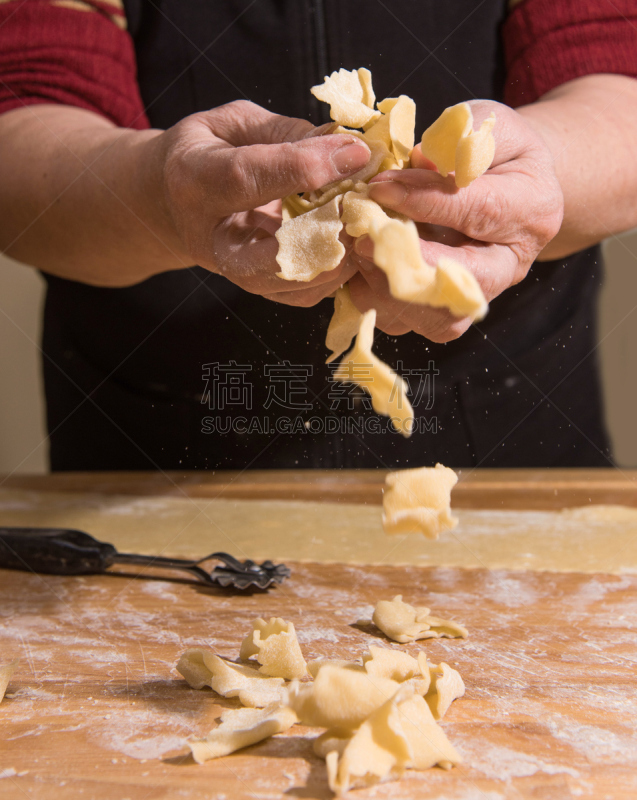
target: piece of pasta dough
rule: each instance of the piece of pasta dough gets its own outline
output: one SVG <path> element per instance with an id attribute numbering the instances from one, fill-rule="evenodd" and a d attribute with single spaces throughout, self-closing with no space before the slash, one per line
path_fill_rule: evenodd
<path id="1" fill-rule="evenodd" d="M 318 658 L 305 665 L 292 623 L 273 617 L 268 621 L 258 618 L 241 644 L 241 659 L 263 658 L 267 665 L 283 674 L 311 675 L 315 680 L 284 687 L 283 675 L 271 678 L 246 665 L 229 662 L 212 653 L 197 649 L 186 650 L 176 667 L 194 689 L 209 686 L 224 697 L 237 697 L 247 708 L 224 710 L 216 727 L 203 737 L 193 737 L 185 742 L 197 764 L 219 758 L 288 730 L 296 723 L 325 729 L 313 742 L 314 752 L 326 761 L 329 785 L 339 796 L 350 789 L 400 777 L 406 769 L 427 769 L 435 764 L 448 769 L 461 760 L 436 720 L 443 717 L 452 701 L 464 693 L 464 685 L 458 672 L 445 663 L 430 666 L 423 650 L 415 658 L 400 649 L 371 645 L 359 661 Z M 412 608 L 398 596 L 392 601 L 379 601 L 373 619 L 401 642 L 400 636 L 418 639 L 424 625 L 435 622 L 446 627 L 447 635 L 457 635 L 452 631 L 461 627 L 430 616 L 428 608 Z M 293 658 L 280 659 L 282 651 Z"/>
<path id="2" fill-rule="evenodd" d="M 325 77 L 323 84 L 312 87 L 311 92 L 316 98 L 330 105 L 330 113 L 331 119 L 344 126 L 355 128 L 360 128 L 379 117 L 381 113 L 373 109 L 375 97 L 372 86 L 371 73 L 365 68 L 349 71 L 342 68 Z"/>
<path id="3" fill-rule="evenodd" d="M 357 670 L 331 665 L 326 665 L 320 668 L 314 682 L 303 684 L 293 683 L 288 690 L 288 700 L 290 707 L 294 710 L 302 724 L 331 729 L 354 730 L 375 710 L 391 697 L 399 687 L 399 683 L 386 678 L 373 676 L 362 670 Z"/>
<path id="4" fill-rule="evenodd" d="M 364 668 L 368 674 L 393 680 L 401 683 L 422 674 L 419 662 L 407 653 L 399 650 L 378 647 L 371 645 L 368 653 L 363 655 L 362 659 Z"/>
<path id="5" fill-rule="evenodd" d="M 371 199 L 367 194 L 367 184 L 364 191 L 349 191 L 343 197 L 343 209 L 341 217 L 347 234 L 356 238 L 368 234 L 373 224 L 378 227 L 388 224 L 391 219 L 378 203 Z"/>
<path id="6" fill-rule="evenodd" d="M 438 720 L 443 718 L 452 702 L 456 699 L 463 696 L 465 692 L 465 685 L 459 672 L 444 662 L 430 667 L 431 682 L 425 698 L 434 718 Z"/>
<path id="7" fill-rule="evenodd" d="M 187 741 L 195 761 L 200 764 L 204 763 L 208 760 L 224 756 L 261 741 L 273 735 L 287 730 L 298 721 L 292 709 L 275 703 L 263 709 L 249 708 L 227 710 L 221 715 L 220 724 L 205 737 L 191 739 Z"/>
<path id="8" fill-rule="evenodd" d="M 15 660 L 6 665 L 0 666 L 0 702 L 3 700 L 10 681 L 19 664 L 19 659 L 15 659 Z"/>
<path id="9" fill-rule="evenodd" d="M 342 659 L 319 658 L 308 662 L 307 669 L 312 678 L 316 678 L 320 669 L 328 665 L 361 672 L 366 672 L 365 667 L 360 663 Z"/>
<path id="10" fill-rule="evenodd" d="M 344 225 L 340 219 L 339 195 L 328 202 L 284 222 L 275 235 L 279 245 L 276 259 L 281 269 L 277 276 L 286 280 L 307 282 L 312 280 L 325 271 L 331 271 L 339 265 L 345 254 L 345 248 L 338 237 Z"/>
<path id="11" fill-rule="evenodd" d="M 462 626 L 453 622 L 432 616 L 428 607 L 415 607 L 403 601 L 401 595 L 397 595 L 391 601 L 381 600 L 376 604 L 372 619 L 373 623 L 389 638 L 400 643 L 406 643 L 421 639 L 436 638 L 467 638 L 469 632 Z"/>
<path id="12" fill-rule="evenodd" d="M 193 648 L 186 651 L 180 658 L 176 668 L 192 688 L 199 689 L 208 686 L 221 696 L 229 698 L 236 696 L 245 707 L 265 707 L 280 701 L 285 681 L 280 677 L 267 677 L 252 667 L 228 661 L 211 652 Z"/>
<path id="13" fill-rule="evenodd" d="M 481 320 L 489 309 L 481 288 L 473 274 L 458 262 L 443 256 L 435 267 L 426 263 L 421 254 L 419 235 L 415 224 L 410 220 L 389 219 L 385 221 L 377 215 L 371 218 L 368 231 L 374 243 L 374 263 L 386 273 L 391 295 L 400 300 L 438 307 L 446 308 L 456 317 L 470 316 L 473 320 Z"/>
<path id="14" fill-rule="evenodd" d="M 254 621 L 252 630 L 243 640 L 240 651 L 240 658 L 246 660 L 254 656 L 260 665 L 259 671 L 266 675 L 287 680 L 302 678 L 307 673 L 307 666 L 299 645 L 293 623 L 287 622 L 280 618 L 272 618 L 267 622 L 259 617 Z"/>
<path id="15" fill-rule="evenodd" d="M 396 98 L 388 98 L 378 103 L 378 109 L 386 116 L 382 118 L 387 120 L 390 147 L 396 160 L 404 163 L 408 160 L 415 144 L 415 134 L 416 108 L 414 100 L 404 94 Z"/>
<path id="16" fill-rule="evenodd" d="M 414 421 L 413 409 L 407 397 L 408 388 L 406 382 L 371 352 L 373 342 L 376 311 L 372 309 L 363 314 L 354 346 L 343 358 L 334 374 L 334 379 L 343 382 L 352 382 L 357 384 L 370 394 L 373 408 L 377 413 L 389 416 L 395 429 L 407 437 L 411 435 Z"/>
<path id="17" fill-rule="evenodd" d="M 470 106 L 465 102 L 445 109 L 438 119 L 422 134 L 421 149 L 424 156 L 434 163 L 441 175 L 446 176 L 451 172 L 455 172 L 455 183 L 460 188 L 467 187 L 490 167 L 495 154 L 495 142 L 492 132 L 496 121 L 493 112 L 481 125 L 478 131 L 473 132 L 473 117 Z"/>
<path id="18" fill-rule="evenodd" d="M 450 502 L 451 491 L 457 482 L 457 476 L 454 471 L 440 464 L 432 468 L 426 467 L 391 472 L 386 475 L 383 499 L 383 512 L 382 521 L 385 532 L 389 535 L 408 533 L 421 533 L 431 539 L 437 539 L 442 531 L 452 529 L 457 525 L 457 519 L 451 515 Z"/>
<path id="19" fill-rule="evenodd" d="M 326 363 L 330 363 L 345 352 L 358 332 L 363 315 L 354 304 L 350 295 L 349 287 L 346 283 L 336 291 L 334 302 L 334 312 L 330 321 L 326 337 L 326 347 L 332 351 L 331 355 L 327 358 Z"/>
<path id="20" fill-rule="evenodd" d="M 492 164 L 495 153 L 495 140 L 492 133 L 495 123 L 495 114 L 492 113 L 488 118 L 483 121 L 479 129 L 460 139 L 456 150 L 455 181 L 459 188 L 467 187 L 477 178 L 484 174 Z"/>
<path id="21" fill-rule="evenodd" d="M 403 686 L 390 698 L 370 715 L 347 740 L 341 732 L 326 732 L 321 741 L 315 744 L 315 752 L 325 754 L 329 786 L 336 794 L 341 795 L 350 789 L 368 786 L 384 780 L 399 778 L 407 768 L 426 769 L 437 764 L 447 768 L 461 762 L 460 757 L 434 719 L 426 702 L 408 686 Z"/>

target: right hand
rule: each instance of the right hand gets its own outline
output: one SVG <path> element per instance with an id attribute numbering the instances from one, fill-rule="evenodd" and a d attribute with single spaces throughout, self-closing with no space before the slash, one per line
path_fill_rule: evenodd
<path id="1" fill-rule="evenodd" d="M 369 149 L 355 137 L 344 135 L 320 135 L 325 128 L 315 128 L 309 122 L 277 115 L 247 101 L 237 101 L 221 107 L 189 116 L 152 140 L 155 164 L 159 163 L 162 178 L 160 195 L 166 219 L 186 263 L 195 264 L 225 277 L 245 290 L 279 302 L 302 306 L 313 305 L 331 294 L 354 274 L 358 266 L 347 258 L 334 270 L 323 273 L 311 282 L 288 281 L 275 276 L 281 269 L 276 262 L 278 243 L 274 235 L 281 223 L 280 199 L 288 194 L 314 190 L 334 181 L 345 179 L 366 164 L 369 158 Z"/>

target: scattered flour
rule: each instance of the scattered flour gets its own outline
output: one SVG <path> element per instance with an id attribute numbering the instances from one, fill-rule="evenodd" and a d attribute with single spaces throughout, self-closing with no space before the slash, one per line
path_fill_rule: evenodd
<path id="1" fill-rule="evenodd" d="M 482 737 L 476 740 L 465 739 L 459 749 L 466 756 L 467 760 L 474 769 L 493 779 L 507 779 L 530 776 L 540 772 L 551 775 L 564 773 L 576 778 L 581 777 L 577 771 L 567 766 L 548 763 L 534 756 L 505 747 L 487 743 Z"/>

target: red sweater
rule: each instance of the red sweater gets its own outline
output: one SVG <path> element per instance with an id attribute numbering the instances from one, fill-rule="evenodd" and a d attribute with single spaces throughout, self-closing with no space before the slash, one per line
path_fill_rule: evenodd
<path id="1" fill-rule="evenodd" d="M 85 12 L 49 4 L 48 0 L 0 0 L 0 113 L 27 105 L 50 102 L 71 105 L 99 113 L 121 126 L 142 129 L 149 126 L 137 85 L 135 55 L 131 39 L 125 29 L 113 23 L 113 5 L 99 0 L 82 0 L 95 8 L 95 12 Z M 523 0 L 511 12 L 502 30 L 507 70 L 505 101 L 514 107 L 533 102 L 554 87 L 580 76 L 597 73 L 614 73 L 637 77 L 637 5 L 634 0 Z"/>

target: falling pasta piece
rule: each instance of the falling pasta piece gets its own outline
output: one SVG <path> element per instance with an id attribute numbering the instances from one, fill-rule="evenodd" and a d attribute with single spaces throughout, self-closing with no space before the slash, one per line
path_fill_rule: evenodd
<path id="1" fill-rule="evenodd" d="M 425 607 L 414 607 L 402 601 L 402 595 L 398 595 L 390 601 L 380 600 L 376 605 L 372 619 L 373 623 L 389 638 L 400 643 L 406 643 L 421 639 L 434 638 L 466 638 L 469 634 L 463 626 L 430 615 L 430 610 Z"/>
<path id="2" fill-rule="evenodd" d="M 456 185 L 460 188 L 466 187 L 488 170 L 493 160 L 495 153 L 495 142 L 492 132 L 495 124 L 496 116 L 493 112 L 481 125 L 478 131 L 460 139 L 458 143 L 456 152 L 455 179 Z"/>
<path id="3" fill-rule="evenodd" d="M 435 164 L 438 170 L 443 177 L 454 171 L 456 164 L 456 150 L 459 141 L 471 133 L 473 118 L 470 106 L 465 102 L 445 109 L 438 119 L 422 134 L 421 149 L 423 155 Z"/>
<path id="4" fill-rule="evenodd" d="M 276 259 L 281 269 L 277 276 L 286 280 L 311 281 L 323 272 L 335 269 L 340 263 L 345 253 L 345 248 L 338 238 L 343 225 L 340 220 L 339 197 L 334 197 L 330 202 L 283 222 L 276 235 L 279 247 Z"/>
<path id="5" fill-rule="evenodd" d="M 390 417 L 391 422 L 395 429 L 407 437 L 411 435 L 414 419 L 413 410 L 407 396 L 407 386 L 404 380 L 371 352 L 376 314 L 375 309 L 370 309 L 362 317 L 354 346 L 343 358 L 333 376 L 335 380 L 356 383 L 370 394 L 373 408 L 376 412 Z"/>
<path id="6" fill-rule="evenodd" d="M 441 531 L 455 528 L 458 520 L 451 515 L 450 504 L 450 494 L 457 481 L 457 476 L 454 471 L 438 463 L 434 468 L 427 467 L 390 472 L 386 475 L 383 499 L 383 526 L 386 534 L 421 533 L 431 539 L 437 539 Z"/>
<path id="7" fill-rule="evenodd" d="M 221 757 L 258 742 L 273 735 L 289 729 L 298 720 L 292 709 L 274 704 L 262 709 L 247 708 L 227 710 L 222 714 L 219 725 L 205 737 L 200 739 L 192 739 L 187 742 L 197 763 L 202 764 L 208 760 Z"/>
<path id="8" fill-rule="evenodd" d="M 307 673 L 307 667 L 300 648 L 293 623 L 287 622 L 280 618 L 271 618 L 269 623 L 259 617 L 253 624 L 253 629 L 246 637 L 241 645 L 240 656 L 243 660 L 255 656 L 260 665 L 259 672 L 269 676 L 289 680 L 301 678 Z"/>
<path id="9" fill-rule="evenodd" d="M 267 677 L 251 667 L 227 661 L 212 653 L 197 649 L 189 649 L 180 658 L 176 667 L 192 688 L 200 689 L 207 685 L 220 695 L 227 698 L 238 697 L 243 706 L 254 707 L 265 707 L 281 699 L 284 680 L 278 677 Z"/>
<path id="10" fill-rule="evenodd" d="M 439 720 L 443 718 L 452 702 L 456 699 L 463 696 L 465 692 L 465 686 L 459 672 L 443 662 L 430 667 L 431 682 L 425 698 L 435 720 Z"/>
<path id="11" fill-rule="evenodd" d="M 318 672 L 314 682 L 302 684 L 293 683 L 288 690 L 288 703 L 298 716 L 300 722 L 305 725 L 335 729 L 353 730 L 395 693 L 399 686 L 397 682 L 384 678 L 374 676 L 362 671 L 325 664 Z"/>
<path id="12" fill-rule="evenodd" d="M 9 683 L 13 675 L 19 664 L 19 659 L 16 659 L 8 664 L 0 667 L 0 702 L 3 700 Z"/>
<path id="13" fill-rule="evenodd" d="M 325 77 L 324 83 L 311 88 L 311 93 L 318 99 L 329 104 L 331 119 L 344 126 L 355 128 L 361 128 L 372 120 L 380 116 L 380 112 L 373 110 L 373 91 L 371 85 L 371 73 L 364 69 L 348 71 L 343 68 Z"/>
<path id="14" fill-rule="evenodd" d="M 333 351 L 325 363 L 330 363 L 344 353 L 350 345 L 353 338 L 358 332 L 362 315 L 351 299 L 349 288 L 346 283 L 336 291 L 334 302 L 334 312 L 330 321 L 326 337 L 326 347 Z"/>
<path id="15" fill-rule="evenodd" d="M 343 196 L 343 210 L 340 218 L 345 225 L 345 229 L 348 235 L 357 238 L 369 233 L 372 223 L 381 228 L 392 220 L 381 207 L 364 192 L 350 191 Z"/>

